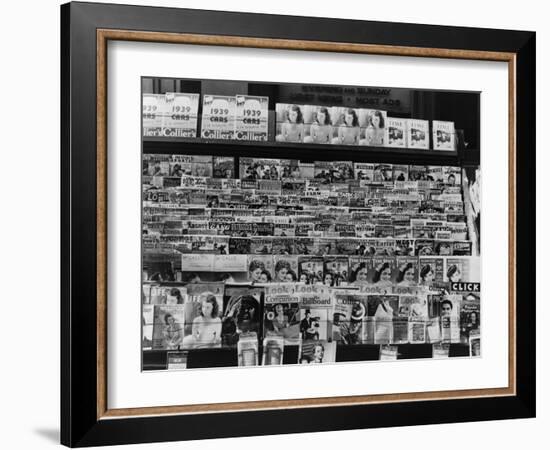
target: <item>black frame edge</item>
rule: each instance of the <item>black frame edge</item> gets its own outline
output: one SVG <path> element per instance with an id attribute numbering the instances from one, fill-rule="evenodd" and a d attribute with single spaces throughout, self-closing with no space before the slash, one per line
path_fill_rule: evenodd
<path id="1" fill-rule="evenodd" d="M 70 381 L 71 377 L 70 358 L 70 327 L 66 325 L 70 324 L 70 267 L 68 263 L 70 259 L 70 216 L 68 212 L 70 205 L 70 131 L 70 72 L 69 68 L 70 62 L 70 4 L 63 4 L 60 10 L 61 33 L 60 38 L 61 55 L 60 80 L 60 110 L 61 114 L 60 129 L 61 144 L 60 165 L 61 181 L 60 185 L 61 197 L 60 221 L 61 225 L 60 246 L 61 266 L 60 277 L 61 303 L 60 330 L 61 346 L 60 369 L 60 390 L 61 394 L 60 403 L 60 442 L 65 445 L 71 445 L 71 396 Z"/>
<path id="2" fill-rule="evenodd" d="M 516 330 L 516 372 L 517 394 L 529 412 L 531 417 L 536 417 L 536 247 L 536 223 L 535 219 L 536 203 L 536 33 L 528 33 L 528 38 L 522 47 L 518 49 L 516 59 L 516 215 L 516 299 L 517 305 Z"/>

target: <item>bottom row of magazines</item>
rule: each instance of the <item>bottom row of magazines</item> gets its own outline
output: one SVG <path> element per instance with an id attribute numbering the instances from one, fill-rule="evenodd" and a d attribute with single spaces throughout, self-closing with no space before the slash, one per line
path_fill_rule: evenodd
<path id="1" fill-rule="evenodd" d="M 351 346 L 339 345 L 335 342 L 313 340 L 300 342 L 299 345 L 285 345 L 283 337 L 277 336 L 271 336 L 264 339 L 263 345 L 259 345 L 254 332 L 248 336 L 242 336 L 236 348 L 217 348 L 182 351 L 151 351 L 143 353 L 143 370 L 179 370 L 196 368 L 270 366 L 293 364 L 318 364 L 339 362 L 380 361 L 386 361 L 402 359 L 421 359 L 425 358 L 440 359 L 452 357 L 473 357 L 480 356 L 480 335 L 471 334 L 468 344 L 441 343 L 435 344 L 413 345 L 409 344 L 399 345 L 365 345 Z"/>

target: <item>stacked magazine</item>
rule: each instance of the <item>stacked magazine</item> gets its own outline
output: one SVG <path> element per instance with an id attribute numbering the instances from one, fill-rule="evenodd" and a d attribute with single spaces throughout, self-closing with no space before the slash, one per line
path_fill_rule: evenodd
<path id="1" fill-rule="evenodd" d="M 185 368 L 200 351 L 203 365 L 221 366 L 217 358 L 223 349 L 235 349 L 230 364 L 243 366 L 318 363 L 349 360 L 353 350 L 367 346 L 377 347 L 379 359 L 399 359 L 407 345 L 428 346 L 434 359 L 452 355 L 456 346 L 469 349 L 466 355 L 480 355 L 480 260 L 471 238 L 465 213 L 461 169 L 457 167 L 378 164 L 349 161 L 321 161 L 194 155 L 144 154 L 142 171 L 143 205 L 142 251 L 143 255 L 143 351 L 171 354 L 166 367 Z"/>

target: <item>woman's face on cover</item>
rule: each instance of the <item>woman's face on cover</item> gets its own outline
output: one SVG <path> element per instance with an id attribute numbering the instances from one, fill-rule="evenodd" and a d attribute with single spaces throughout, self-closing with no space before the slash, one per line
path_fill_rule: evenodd
<path id="1" fill-rule="evenodd" d="M 414 280 L 414 269 L 412 268 L 410 268 L 406 270 L 404 274 L 404 278 L 403 279 L 407 282 L 412 283 Z"/>
<path id="2" fill-rule="evenodd" d="M 304 273 L 300 275 L 300 282 L 305 283 L 306 283 L 308 279 L 306 274 Z"/>
<path id="3" fill-rule="evenodd" d="M 324 125 L 324 123 L 325 125 L 326 115 L 323 111 L 319 111 L 317 116 L 319 124 Z"/>
<path id="4" fill-rule="evenodd" d="M 277 304 L 275 308 L 275 312 L 280 315 L 281 314 L 283 314 L 284 309 L 282 304 Z"/>
<path id="5" fill-rule="evenodd" d="M 390 281 L 391 277 L 391 270 L 390 268 L 386 268 L 381 272 L 380 277 L 380 281 L 386 282 Z"/>
<path id="6" fill-rule="evenodd" d="M 324 354 L 324 350 L 322 346 L 319 345 L 315 347 L 314 352 L 314 356 L 313 354 L 314 359 L 318 361 L 322 361 Z"/>
<path id="7" fill-rule="evenodd" d="M 451 251 L 450 246 L 446 245 L 442 245 L 440 248 L 439 254 L 442 255 L 450 255 L 451 253 Z"/>
<path id="8" fill-rule="evenodd" d="M 268 279 L 267 274 L 263 273 L 260 276 L 259 281 L 263 283 L 267 283 L 268 281 Z"/>
<path id="9" fill-rule="evenodd" d="M 285 280 L 286 282 L 290 282 L 294 281 L 293 278 L 293 277 L 291 273 L 287 273 L 285 276 Z"/>
<path id="10" fill-rule="evenodd" d="M 377 114 L 373 114 L 371 121 L 373 126 L 376 128 L 379 128 L 380 126 L 380 118 Z"/>
<path id="11" fill-rule="evenodd" d="M 330 274 L 326 274 L 324 278 L 324 284 L 329 285 L 332 283 L 332 275 Z"/>
<path id="12" fill-rule="evenodd" d="M 444 303 L 441 310 L 442 316 L 446 316 L 446 317 L 450 316 L 452 312 L 452 308 L 450 304 L 446 303 Z"/>
<path id="13" fill-rule="evenodd" d="M 254 281 L 260 281 L 261 273 L 262 271 L 260 267 L 256 268 L 252 271 L 251 272 L 251 279 Z"/>
<path id="14" fill-rule="evenodd" d="M 298 114 L 297 111 L 291 109 L 290 111 L 289 109 L 289 120 L 291 123 L 295 123 L 297 119 Z"/>
<path id="15" fill-rule="evenodd" d="M 425 275 L 423 279 L 425 283 L 430 283 L 432 282 L 434 278 L 434 274 L 432 270 L 429 270 L 427 274 Z"/>
<path id="16" fill-rule="evenodd" d="M 457 269 L 455 273 L 451 276 L 451 280 L 452 282 L 456 282 L 460 281 L 461 277 L 461 273 L 459 269 Z"/>
<path id="17" fill-rule="evenodd" d="M 365 268 L 361 268 L 357 273 L 356 280 L 360 282 L 364 282 L 367 281 L 367 269 Z"/>
<path id="18" fill-rule="evenodd" d="M 349 113 L 346 113 L 345 116 L 345 122 L 347 126 L 352 126 L 353 122 L 353 114 Z"/>
<path id="19" fill-rule="evenodd" d="M 277 272 L 278 278 L 281 281 L 285 281 L 286 279 L 287 272 L 287 268 L 283 267 Z"/>
<path id="20" fill-rule="evenodd" d="M 174 317 L 170 315 L 167 319 L 168 324 L 171 326 L 175 324 L 175 322 L 176 322 Z"/>
<path id="21" fill-rule="evenodd" d="M 212 316 L 213 306 L 211 303 L 205 300 L 206 301 L 203 301 L 201 306 L 203 315 L 206 317 L 210 317 Z"/>
<path id="22" fill-rule="evenodd" d="M 253 305 L 247 304 L 248 305 L 244 305 L 241 311 L 243 320 L 250 320 L 254 317 L 255 311 L 255 309 Z"/>

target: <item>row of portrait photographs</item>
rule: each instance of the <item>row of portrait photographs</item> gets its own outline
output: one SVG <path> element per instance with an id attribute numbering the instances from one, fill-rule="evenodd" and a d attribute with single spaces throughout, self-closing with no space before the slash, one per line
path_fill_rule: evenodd
<path id="1" fill-rule="evenodd" d="M 195 283 L 201 282 L 248 283 L 267 283 L 298 282 L 311 285 L 318 284 L 333 287 L 367 284 L 382 286 L 431 286 L 435 283 L 457 283 L 465 280 L 480 282 L 480 258 L 460 256 L 447 257 L 435 256 L 399 256 L 395 257 L 381 256 L 372 257 L 339 255 L 335 256 L 287 255 L 236 255 L 190 254 L 181 256 L 181 264 L 177 265 L 166 261 L 144 261 L 143 280 L 155 282 L 163 281 Z"/>
<path id="2" fill-rule="evenodd" d="M 181 179 L 185 177 L 197 177 L 199 182 L 201 177 L 220 179 L 237 179 L 249 181 L 270 180 L 320 180 L 322 184 L 335 184 L 357 180 L 381 182 L 397 181 L 402 182 L 433 182 L 452 186 L 461 184 L 461 168 L 454 166 L 434 166 L 380 163 L 366 163 L 347 161 L 317 161 L 310 163 L 292 159 L 255 158 L 200 155 L 144 154 L 142 161 L 142 174 L 145 182 L 152 182 L 152 177 Z M 396 186 L 403 189 L 435 187 L 427 183 L 418 185 L 410 184 Z M 186 183 L 166 180 L 176 187 L 186 187 Z M 235 188 L 243 186 L 236 184 Z M 213 183 L 212 188 L 217 187 Z"/>
<path id="3" fill-rule="evenodd" d="M 388 117 L 387 112 L 382 110 L 333 106 L 303 105 L 276 103 L 276 141 L 283 142 L 388 147 L 420 149 L 430 149 L 430 120 Z M 431 123 L 433 150 L 452 151 L 456 149 L 456 137 L 454 122 L 434 120 Z"/>
<path id="4" fill-rule="evenodd" d="M 448 285 L 458 290 L 396 286 L 388 287 L 362 286 L 352 289 L 305 285 L 300 283 L 281 283 L 263 286 L 243 285 L 226 285 L 219 283 L 200 283 L 177 287 L 146 283 L 143 287 L 144 296 L 154 296 L 163 291 L 174 297 L 174 301 L 166 304 L 144 304 L 142 308 L 143 350 L 164 350 L 168 351 L 225 348 L 238 348 L 239 365 L 260 365 L 259 350 L 263 347 L 262 365 L 282 364 L 285 346 L 300 346 L 299 362 L 314 362 L 316 345 L 326 346 L 423 344 L 469 344 L 480 339 L 480 283 L 456 283 Z M 244 350 L 253 350 L 254 358 Z M 334 362 L 329 358 L 318 362 Z"/>
<path id="5" fill-rule="evenodd" d="M 268 141 L 268 97 L 244 95 L 227 96 L 221 95 L 203 95 L 201 123 L 201 137 L 207 139 L 225 139 L 251 141 Z M 164 137 L 175 137 L 196 138 L 197 134 L 200 94 L 190 93 L 168 93 L 164 94 L 142 94 L 142 114 L 143 136 Z"/>

